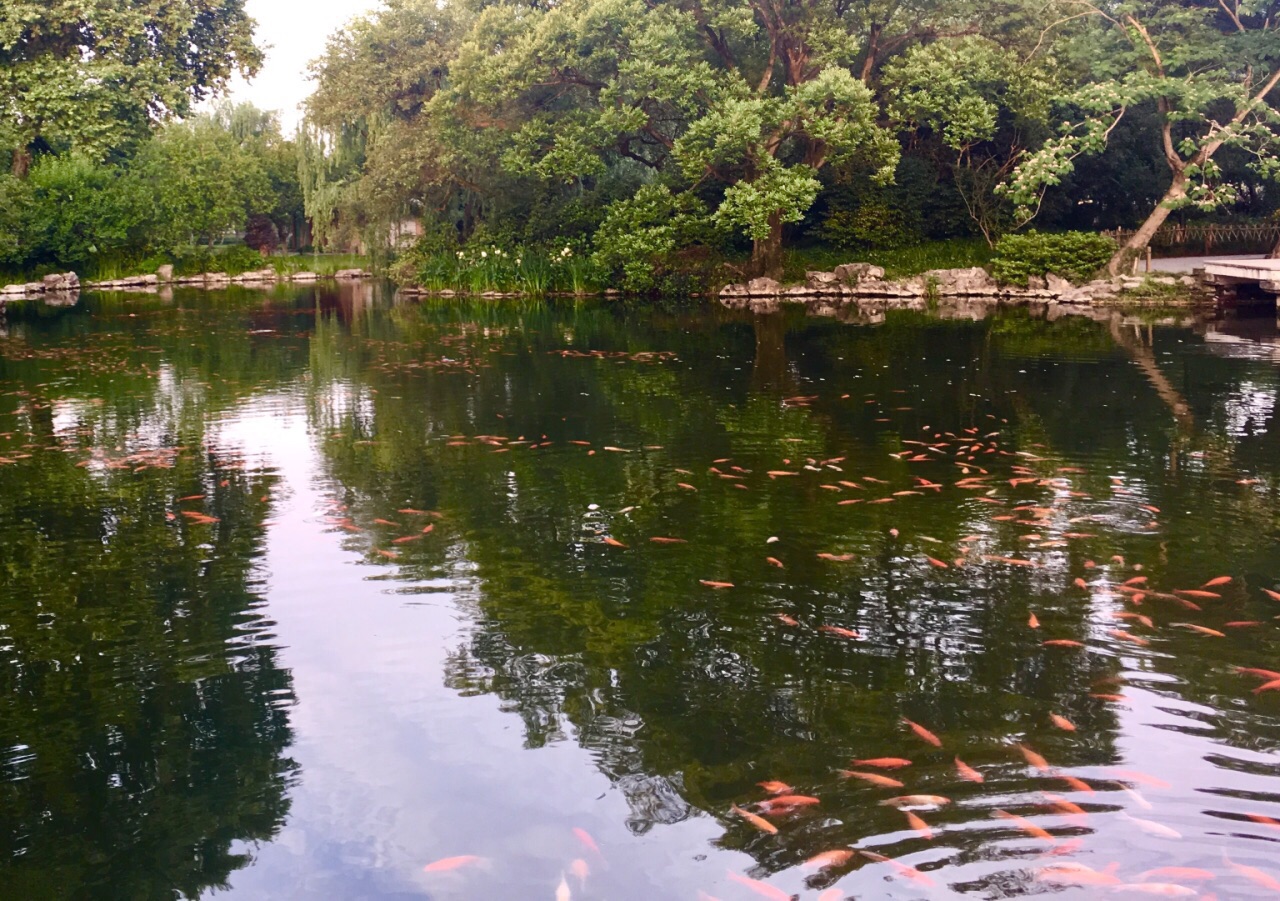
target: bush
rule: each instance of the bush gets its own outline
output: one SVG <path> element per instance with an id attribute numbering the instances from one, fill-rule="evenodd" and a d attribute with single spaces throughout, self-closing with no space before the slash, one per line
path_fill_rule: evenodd
<path id="1" fill-rule="evenodd" d="M 1116 244 L 1112 239 L 1102 235 L 1084 232 L 1070 232 L 1058 234 L 1047 234 L 1031 231 L 1023 234 L 1006 235 L 997 243 L 992 264 L 992 274 L 1002 283 L 1026 286 L 1032 277 L 1042 277 L 1052 273 L 1078 284 L 1087 281 L 1106 265 L 1116 250 Z"/>
<path id="2" fill-rule="evenodd" d="M 820 229 L 821 237 L 836 247 L 847 249 L 870 249 L 875 250 L 898 249 L 915 245 L 920 242 L 919 234 L 902 211 L 882 202 L 872 201 L 861 205 L 855 210 L 836 210 L 825 219 Z"/>

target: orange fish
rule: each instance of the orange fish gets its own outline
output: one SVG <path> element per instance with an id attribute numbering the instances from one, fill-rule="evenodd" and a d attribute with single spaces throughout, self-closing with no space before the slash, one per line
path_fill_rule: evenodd
<path id="1" fill-rule="evenodd" d="M 911 760 L 900 758 L 886 757 L 882 758 L 852 760 L 853 766 L 860 766 L 884 769 L 897 769 L 913 765 Z"/>
<path id="2" fill-rule="evenodd" d="M 1198 590 L 1183 590 L 1175 589 L 1173 594 L 1192 598 L 1214 600 L 1221 599 L 1222 595 L 1214 592 Z"/>
<path id="3" fill-rule="evenodd" d="M 1256 823 L 1269 826 L 1280 829 L 1280 822 L 1270 817 L 1259 814 L 1245 814 L 1246 818 Z"/>
<path id="4" fill-rule="evenodd" d="M 1062 639 L 1054 639 L 1042 642 L 1042 646 L 1057 647 L 1084 648 L 1083 643 L 1074 640 Z"/>
<path id="5" fill-rule="evenodd" d="M 657 536 L 659 537 L 652 537 L 648 540 L 652 543 L 663 545 L 668 545 L 687 544 L 686 540 L 677 538 Z"/>
<path id="6" fill-rule="evenodd" d="M 787 614 L 783 613 L 778 613 L 774 616 L 785 625 L 792 626 L 800 626 L 799 621 Z"/>
<path id="7" fill-rule="evenodd" d="M 1034 613 L 1032 613 L 1029 618 L 1028 625 L 1031 629 L 1036 629 L 1040 628 L 1040 623 L 1038 619 Z"/>
<path id="8" fill-rule="evenodd" d="M 820 559 L 831 562 L 850 562 L 856 559 L 854 554 L 850 554 L 836 555 L 828 553 L 818 553 L 817 556 Z"/>
<path id="9" fill-rule="evenodd" d="M 1233 577 L 1229 576 L 1219 576 L 1208 581 L 1200 588 L 1207 589 L 1227 585 L 1233 581 Z"/>
<path id="10" fill-rule="evenodd" d="M 1029 765 L 1042 772 L 1050 772 L 1051 768 L 1045 758 L 1036 752 L 1018 743 L 1017 747 L 1024 757 Z"/>
<path id="11" fill-rule="evenodd" d="M 847 849 L 835 849 L 817 854 L 803 862 L 802 867 L 809 869 L 823 869 L 844 866 L 853 858 L 854 852 Z"/>
<path id="12" fill-rule="evenodd" d="M 985 782 L 985 778 L 981 773 L 964 763 L 960 758 L 956 757 L 955 763 L 959 776 L 965 780 L 977 783 L 981 783 Z"/>
<path id="13" fill-rule="evenodd" d="M 1072 732 L 1076 732 L 1076 726 L 1067 719 L 1056 714 L 1050 714 L 1050 718 L 1056 727 L 1064 731 Z"/>
<path id="14" fill-rule="evenodd" d="M 591 835 L 586 830 L 576 827 L 571 830 L 578 841 L 598 856 L 602 856 L 601 852 L 597 844 Z"/>
<path id="15" fill-rule="evenodd" d="M 735 805 L 730 808 L 732 812 L 740 816 L 758 829 L 769 834 L 778 834 L 778 828 L 773 824 L 758 815 L 740 808 Z"/>
<path id="16" fill-rule="evenodd" d="M 1149 646 L 1150 642 L 1123 630 L 1106 630 L 1107 634 L 1119 640 L 1126 641 L 1139 646 Z"/>
<path id="17" fill-rule="evenodd" d="M 462 867 L 476 864 L 482 862 L 483 858 L 472 855 L 461 855 L 437 860 L 423 867 L 423 871 L 429 873 L 451 871 Z"/>
<path id="18" fill-rule="evenodd" d="M 898 874 L 927 887 L 935 886 L 936 882 L 925 874 L 916 869 L 884 856 L 871 851 L 861 850 L 860 854 L 871 861 L 889 864 Z"/>
<path id="19" fill-rule="evenodd" d="M 951 803 L 950 799 L 942 796 L 926 795 L 908 795 L 885 800 L 880 802 L 880 806 L 891 806 L 900 808 L 907 807 L 942 807 Z"/>
<path id="20" fill-rule="evenodd" d="M 849 639 L 860 639 L 862 636 L 856 631 L 840 627 L 828 625 L 819 626 L 819 631 L 825 632 Z"/>
<path id="21" fill-rule="evenodd" d="M 1049 802 L 1049 806 L 1056 811 L 1065 815 L 1078 816 L 1087 816 L 1087 811 L 1078 805 L 1060 796 L 1047 792 L 1043 794 Z"/>
<path id="22" fill-rule="evenodd" d="M 1266 589 L 1262 589 L 1263 593 L 1269 596 L 1272 600 L 1280 601 L 1280 593 L 1270 590 Z"/>
<path id="23" fill-rule="evenodd" d="M 945 562 L 926 555 L 926 560 L 933 566 L 937 568 L 944 569 L 949 568 L 949 565 Z"/>
<path id="24" fill-rule="evenodd" d="M 611 537 L 607 536 L 602 539 L 605 544 L 612 547 L 621 548 L 627 548 L 627 545 Z"/>
<path id="25" fill-rule="evenodd" d="M 407 536 L 395 539 L 392 543 L 398 545 L 417 541 L 421 540 L 422 536 L 418 535 Z"/>
<path id="26" fill-rule="evenodd" d="M 1280 679 L 1280 672 L 1263 669 L 1239 667 L 1234 667 L 1236 673 L 1243 675 L 1248 675 L 1267 680 L 1275 680 Z"/>
<path id="27" fill-rule="evenodd" d="M 1189 623 L 1173 623 L 1172 626 L 1183 628 L 1195 631 L 1208 636 L 1224 638 L 1226 637 L 1225 633 L 1207 627 Z"/>
<path id="28" fill-rule="evenodd" d="M 784 812 L 799 807 L 820 805 L 820 800 L 816 797 L 797 795 L 782 795 L 771 799 L 760 802 L 759 807 L 766 812 Z"/>
<path id="29" fill-rule="evenodd" d="M 1236 872 L 1258 885 L 1273 891 L 1280 892 L 1280 881 L 1260 870 L 1251 866 L 1236 863 L 1223 853 L 1224 862 Z"/>
<path id="30" fill-rule="evenodd" d="M 777 781 L 764 781 L 756 784 L 771 794 L 784 794 L 792 791 L 792 787 L 783 782 Z"/>
<path id="31" fill-rule="evenodd" d="M 772 901 L 792 901 L 792 895 L 772 885 L 728 870 L 726 876 L 732 881 L 744 886 L 759 895 Z"/>
<path id="32" fill-rule="evenodd" d="M 1126 580 L 1123 584 L 1127 586 L 1131 586 L 1144 585 L 1149 581 L 1147 577 L 1143 576 L 1139 576 Z"/>
<path id="33" fill-rule="evenodd" d="M 1029 835 L 1052 843 L 1056 841 L 1048 831 L 1021 817 L 1000 809 L 993 810 L 993 815 L 1000 818 L 1008 819 Z"/>
<path id="34" fill-rule="evenodd" d="M 892 778 L 872 773 L 864 773 L 848 770 L 838 770 L 838 773 L 845 778 L 852 778 L 861 780 L 877 786 L 893 788 L 900 788 L 904 787 L 904 783 Z"/>
<path id="35" fill-rule="evenodd" d="M 1167 782 L 1151 775 L 1140 771 L 1124 770 L 1114 770 L 1116 774 L 1130 781 L 1150 787 L 1161 789 L 1170 789 L 1171 785 Z"/>
<path id="36" fill-rule="evenodd" d="M 784 564 L 776 558 L 772 557 L 767 557 L 766 560 L 767 563 L 780 569 L 785 568 Z"/>
<path id="37" fill-rule="evenodd" d="M 733 583 L 707 580 L 699 580 L 700 584 L 706 587 L 719 590 L 722 589 L 729 589 L 735 587 Z"/>
<path id="38" fill-rule="evenodd" d="M 938 737 L 926 728 L 908 719 L 903 718 L 902 722 L 909 726 L 914 733 L 923 741 L 936 747 L 942 747 L 942 742 Z"/>
<path id="39" fill-rule="evenodd" d="M 1037 881 L 1061 885 L 1093 886 L 1116 885 L 1121 881 L 1114 875 L 1113 866 L 1102 872 L 1081 864 L 1064 864 L 1042 869 L 1036 874 Z"/>
<path id="40" fill-rule="evenodd" d="M 1089 587 L 1088 583 L 1082 578 L 1076 578 L 1073 583 L 1076 587 L 1087 590 Z"/>
<path id="41" fill-rule="evenodd" d="M 1147 883 L 1120 884 L 1115 886 L 1115 891 L 1143 894 L 1162 897 L 1175 897 L 1179 898 L 1194 897 L 1198 895 L 1197 891 L 1188 887 L 1170 883 Z"/>
<path id="42" fill-rule="evenodd" d="M 1253 690 L 1254 695 L 1269 691 L 1280 690 L 1280 680 L 1274 680 L 1263 684 Z"/>
<path id="43" fill-rule="evenodd" d="M 1153 869 L 1143 872 L 1137 878 L 1139 882 L 1148 882 L 1157 879 L 1173 879 L 1189 881 L 1208 881 L 1216 878 L 1216 874 L 1210 871 L 1197 868 L 1174 866 Z"/>
<path id="44" fill-rule="evenodd" d="M 570 873 L 576 877 L 582 885 L 586 880 L 590 874 L 590 870 L 589 866 L 585 860 L 580 858 L 574 860 L 570 866 Z"/>
<path id="45" fill-rule="evenodd" d="M 905 816 L 910 827 L 926 839 L 933 840 L 934 833 L 925 821 L 915 814 L 909 811 L 904 811 Z"/>

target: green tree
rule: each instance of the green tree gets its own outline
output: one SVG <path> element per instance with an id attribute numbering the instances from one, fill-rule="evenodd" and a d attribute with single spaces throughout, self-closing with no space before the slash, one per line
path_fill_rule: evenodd
<path id="1" fill-rule="evenodd" d="M 1018 52 L 984 36 L 976 35 L 915 46 L 885 66 L 883 78 L 889 114 L 914 140 L 936 144 L 970 216 L 991 246 L 1010 217 L 1007 200 L 997 195 L 995 189 L 1010 174 L 1029 149 L 1046 137 L 1050 101 L 1058 87 L 1053 61 L 1042 58 L 1024 60 Z"/>
<path id="2" fill-rule="evenodd" d="M 212 116 L 188 122 L 171 124 L 144 148 L 137 161 L 138 174 L 154 193 L 155 205 L 151 230 L 151 242 L 157 247 L 171 249 L 198 241 L 211 247 L 226 232 L 243 229 L 252 209 L 270 208 L 272 186 L 259 160 Z"/>
<path id="3" fill-rule="evenodd" d="M 0 6 L 0 99 L 8 125 L 13 173 L 25 177 L 35 151 L 42 149 L 76 149 L 96 157 L 141 139 L 154 124 L 187 113 L 191 104 L 221 90 L 235 71 L 252 76 L 263 58 L 252 39 L 253 21 L 246 14 L 241 0 L 29 0 L 5 0 Z"/>
<path id="4" fill-rule="evenodd" d="M 1163 157 L 1171 180 L 1161 201 L 1107 266 L 1113 274 L 1130 268 L 1174 209 L 1186 207 L 1209 210 L 1236 199 L 1236 186 L 1224 181 L 1214 157 L 1224 147 L 1236 147 L 1250 155 L 1258 177 L 1280 176 L 1280 118 L 1274 93 L 1280 82 L 1280 4 L 1273 0 L 1172 0 L 1128 0 L 1100 5 L 1084 0 L 1066 0 L 1065 11 L 1086 19 L 1089 25 L 1075 41 L 1075 52 L 1088 61 L 1094 77 L 1064 99 L 1071 114 L 1057 137 L 1023 162 L 1010 179 L 1008 190 L 1027 216 L 1034 214 L 1048 187 L 1058 184 L 1081 154 L 1102 153 L 1118 123 L 1133 109 L 1154 107 L 1158 114 L 1160 147 L 1151 149 Z"/>
<path id="5" fill-rule="evenodd" d="M 35 164 L 26 183 L 26 194 L 30 199 L 21 228 L 25 236 L 15 260 L 24 267 L 47 266 L 84 271 L 99 257 L 131 250 L 144 240 L 150 209 L 138 180 L 126 169 L 96 162 L 79 153 L 44 157 Z"/>

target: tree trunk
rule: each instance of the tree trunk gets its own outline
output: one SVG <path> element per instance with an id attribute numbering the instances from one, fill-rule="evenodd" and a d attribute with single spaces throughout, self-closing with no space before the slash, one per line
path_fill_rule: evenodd
<path id="1" fill-rule="evenodd" d="M 765 239 L 756 239 L 753 246 L 752 267 L 757 277 L 781 278 L 783 268 L 782 247 L 783 220 L 781 211 L 775 211 L 769 217 L 770 233 Z"/>
<path id="2" fill-rule="evenodd" d="M 14 150 L 13 153 L 11 171 L 13 176 L 21 180 L 27 178 L 32 160 L 31 154 L 28 148 L 23 147 Z"/>
<path id="3" fill-rule="evenodd" d="M 872 23 L 870 30 L 866 57 L 862 67 L 860 78 L 865 85 L 870 86 L 875 67 L 878 60 L 880 39 L 883 27 L 878 23 Z"/>
<path id="4" fill-rule="evenodd" d="M 1107 266 L 1107 270 L 1110 275 L 1131 274 L 1139 258 L 1143 256 L 1150 242 L 1172 212 L 1170 204 L 1185 197 L 1187 180 L 1184 171 L 1175 173 L 1172 184 L 1160 202 L 1142 225 L 1126 244 L 1117 251 Z"/>

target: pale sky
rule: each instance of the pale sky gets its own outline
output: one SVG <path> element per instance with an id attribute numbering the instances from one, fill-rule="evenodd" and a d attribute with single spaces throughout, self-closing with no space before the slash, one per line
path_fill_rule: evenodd
<path id="1" fill-rule="evenodd" d="M 237 77 L 231 89 L 231 99 L 237 102 L 248 101 L 263 109 L 279 111 L 285 135 L 291 135 L 300 118 L 298 106 L 312 91 L 306 70 L 309 62 L 322 54 L 327 38 L 349 20 L 380 5 L 380 0 L 246 0 L 247 11 L 257 22 L 257 42 L 266 48 L 267 59 L 258 76 L 249 85 Z"/>

